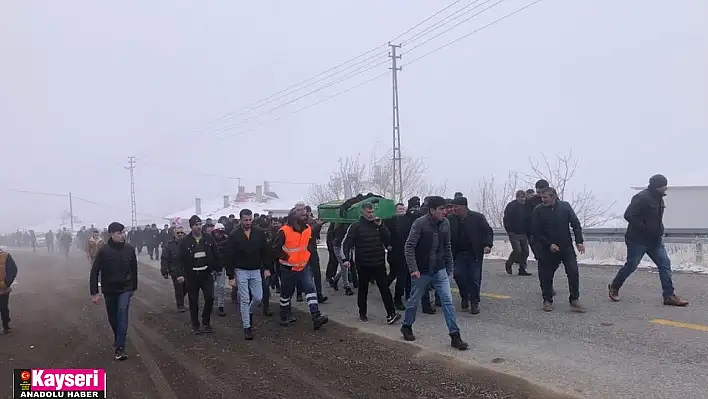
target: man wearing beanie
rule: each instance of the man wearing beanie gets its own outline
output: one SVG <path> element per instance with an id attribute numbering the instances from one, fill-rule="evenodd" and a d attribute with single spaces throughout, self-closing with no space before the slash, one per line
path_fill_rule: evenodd
<path id="1" fill-rule="evenodd" d="M 179 244 L 179 255 L 175 275 L 178 281 L 186 281 L 192 332 L 200 335 L 202 326 L 205 333 L 212 333 L 213 329 L 210 323 L 214 300 L 214 279 L 213 272 L 222 272 L 221 256 L 216 243 L 211 235 L 203 233 L 201 220 L 197 215 L 193 215 L 189 220 L 191 232 L 182 239 Z M 201 317 L 201 326 L 199 318 L 199 294 L 202 290 L 205 302 Z"/>
<path id="2" fill-rule="evenodd" d="M 450 232 L 450 222 L 444 217 L 445 201 L 442 197 L 435 196 L 427 198 L 427 213 L 414 222 L 405 244 L 404 252 L 406 261 L 412 280 L 412 288 L 411 295 L 406 304 L 405 316 L 401 329 L 404 339 L 408 341 L 415 341 L 415 336 L 411 327 L 415 321 L 418 305 L 429 284 L 433 285 L 436 295 L 440 298 L 444 316 L 451 339 L 451 346 L 459 350 L 465 350 L 470 346 L 461 339 L 459 328 L 456 322 L 456 312 L 453 304 L 449 277 L 453 269 L 453 259 Z"/>
<path id="3" fill-rule="evenodd" d="M 395 229 L 396 233 L 392 240 L 393 252 L 393 257 L 400 263 L 394 291 L 394 307 L 399 310 L 405 310 L 403 298 L 408 299 L 410 295 L 411 287 L 410 273 L 406 264 L 404 249 L 406 241 L 410 233 L 411 228 L 413 224 L 421 215 L 420 207 L 421 202 L 419 197 L 415 196 L 408 200 L 408 204 L 406 214 L 395 217 Z M 429 299 L 422 300 L 423 312 L 428 314 L 435 313 L 435 309 L 431 305 Z"/>
<path id="4" fill-rule="evenodd" d="M 451 245 L 455 264 L 454 271 L 454 277 L 460 292 L 462 309 L 469 309 L 472 314 L 479 314 L 480 293 L 484 255 L 490 253 L 494 241 L 493 230 L 483 214 L 468 209 L 468 201 L 464 196 L 453 199 L 454 213 L 448 217 L 450 224 Z"/>
<path id="5" fill-rule="evenodd" d="M 328 317 L 321 314 L 319 310 L 319 306 L 313 278 L 310 270 L 307 266 L 310 258 L 309 245 L 312 229 L 307 223 L 308 217 L 304 203 L 297 203 L 295 207 L 290 211 L 286 221 L 277 234 L 272 244 L 272 249 L 280 264 L 281 272 L 280 317 L 280 325 L 285 327 L 296 321 L 292 313 L 291 304 L 292 297 L 295 292 L 296 285 L 300 284 L 305 294 L 312 319 L 314 329 L 318 330 L 328 322 Z"/>
<path id="6" fill-rule="evenodd" d="M 127 357 L 125 353 L 125 344 L 128 326 L 130 301 L 137 288 L 138 277 L 137 268 L 137 257 L 134 246 L 126 243 L 125 228 L 121 223 L 113 222 L 108 227 L 109 238 L 107 244 L 100 247 L 94 259 L 90 274 L 90 292 L 94 304 L 100 304 L 99 285 L 99 277 L 101 282 L 101 290 L 104 295 L 109 322 L 114 334 L 114 340 L 113 347 L 115 360 L 125 360 Z"/>
<path id="7" fill-rule="evenodd" d="M 634 195 L 623 216 L 628 222 L 625 237 L 627 252 L 627 260 L 608 287 L 610 300 L 619 302 L 619 290 L 627 279 L 636 269 L 646 253 L 656 265 L 659 273 L 664 305 L 681 307 L 686 306 L 690 303 L 675 296 L 671 273 L 671 262 L 663 243 L 662 239 L 664 231 L 663 216 L 665 206 L 663 198 L 666 194 L 668 183 L 667 178 L 660 174 L 650 177 L 648 188 Z"/>

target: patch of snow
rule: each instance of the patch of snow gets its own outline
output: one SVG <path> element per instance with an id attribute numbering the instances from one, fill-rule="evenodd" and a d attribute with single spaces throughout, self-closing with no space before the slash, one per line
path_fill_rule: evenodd
<path id="1" fill-rule="evenodd" d="M 622 266 L 626 259 L 626 247 L 624 243 L 620 242 L 603 242 L 585 241 L 585 247 L 586 251 L 585 254 L 578 254 L 578 262 L 582 264 Z M 676 271 L 696 273 L 708 274 L 708 254 L 704 248 L 703 253 L 703 260 L 699 263 L 697 259 L 696 245 L 692 244 L 686 244 L 666 243 L 665 246 L 670 258 L 672 262 L 672 270 Z M 495 241 L 492 251 L 486 258 L 489 259 L 506 260 L 511 252 L 511 245 L 506 241 Z M 656 266 L 646 255 L 638 267 L 646 269 L 656 269 Z"/>

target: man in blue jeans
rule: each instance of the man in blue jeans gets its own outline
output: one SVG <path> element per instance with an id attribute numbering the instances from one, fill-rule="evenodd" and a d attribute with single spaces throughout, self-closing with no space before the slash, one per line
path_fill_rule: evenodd
<path id="1" fill-rule="evenodd" d="M 458 197 L 452 200 L 454 207 L 454 214 L 448 216 L 450 227 L 451 243 L 455 266 L 454 271 L 454 277 L 460 292 L 462 309 L 469 309 L 471 314 L 476 314 L 480 312 L 479 306 L 481 289 L 482 269 L 484 255 L 490 253 L 493 243 L 493 230 L 483 214 L 468 209 L 468 203 L 466 197 Z"/>
<path id="2" fill-rule="evenodd" d="M 226 269 L 230 287 L 237 287 L 240 304 L 240 310 L 244 331 L 245 340 L 253 340 L 252 325 L 253 316 L 263 299 L 263 283 L 262 276 L 267 278 L 274 273 L 272 261 L 270 262 L 268 241 L 265 232 L 259 228 L 253 228 L 253 212 L 248 209 L 241 209 L 240 214 L 240 224 L 230 233 L 226 247 L 227 254 Z"/>
<path id="3" fill-rule="evenodd" d="M 128 358 L 125 352 L 125 344 L 128 326 L 130 301 L 137 288 L 138 277 L 137 272 L 137 257 L 133 246 L 125 242 L 124 226 L 120 223 L 114 222 L 109 225 L 108 230 L 110 237 L 106 245 L 101 247 L 94 258 L 90 274 L 90 293 L 94 304 L 100 304 L 100 299 L 98 282 L 100 276 L 101 290 L 104 295 L 109 322 L 114 334 L 114 342 L 113 347 L 115 360 L 124 360 Z"/>
<path id="4" fill-rule="evenodd" d="M 610 300 L 619 302 L 619 290 L 627 279 L 636 269 L 646 253 L 657 266 L 662 289 L 663 299 L 663 305 L 685 307 L 690 303 L 675 296 L 671 273 L 671 263 L 662 240 L 664 230 L 663 221 L 663 214 L 665 206 L 663 198 L 666 194 L 668 183 L 667 178 L 658 173 L 650 178 L 648 187 L 634 196 L 625 212 L 624 217 L 628 223 L 625 238 L 627 249 L 627 260 L 614 279 L 608 286 Z"/>
<path id="5" fill-rule="evenodd" d="M 431 283 L 441 301 L 443 313 L 451 339 L 451 347 L 461 350 L 465 350 L 470 346 L 461 339 L 459 328 L 456 322 L 456 314 L 452 299 L 449 277 L 453 268 L 453 260 L 450 236 L 450 222 L 444 217 L 446 201 L 441 197 L 435 196 L 428 199 L 426 214 L 417 219 L 413 224 L 405 244 L 404 251 L 406 261 L 412 280 L 412 287 L 411 294 L 406 304 L 404 319 L 401 329 L 404 339 L 408 341 L 415 341 L 415 336 L 412 330 L 420 300 Z"/>

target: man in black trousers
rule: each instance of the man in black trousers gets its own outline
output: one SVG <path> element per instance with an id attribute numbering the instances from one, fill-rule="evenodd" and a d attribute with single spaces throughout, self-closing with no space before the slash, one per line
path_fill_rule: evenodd
<path id="1" fill-rule="evenodd" d="M 186 280 L 191 324 L 193 333 L 198 334 L 202 333 L 201 326 L 204 333 L 212 333 L 213 329 L 210 323 L 214 300 L 214 281 L 213 272 L 220 272 L 222 268 L 220 254 L 216 243 L 211 235 L 203 233 L 201 220 L 197 215 L 193 215 L 189 220 L 191 231 L 180 241 L 179 250 L 179 256 L 175 273 L 177 280 Z M 205 302 L 200 325 L 199 316 L 199 294 L 202 290 Z"/>
<path id="2" fill-rule="evenodd" d="M 108 242 L 99 249 L 94 259 L 90 274 L 90 292 L 94 304 L 100 304 L 99 284 L 99 277 L 101 282 L 101 290 L 104 295 L 109 322 L 114 333 L 114 360 L 126 360 L 125 347 L 128 326 L 130 301 L 137 288 L 138 277 L 137 266 L 137 256 L 133 246 L 125 242 L 126 237 L 123 224 L 114 221 L 107 227 L 110 235 Z"/>

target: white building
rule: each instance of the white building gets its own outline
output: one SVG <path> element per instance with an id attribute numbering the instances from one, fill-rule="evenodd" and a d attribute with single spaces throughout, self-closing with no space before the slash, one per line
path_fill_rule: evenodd
<path id="1" fill-rule="evenodd" d="M 665 228 L 708 228 L 708 212 L 706 212 L 706 204 L 708 204 L 708 186 L 669 186 L 664 200 L 666 206 L 663 220 Z M 636 190 L 642 190 L 647 187 L 632 187 Z"/>
<path id="2" fill-rule="evenodd" d="M 195 198 L 194 204 L 188 208 L 164 216 L 163 219 L 170 222 L 180 220 L 181 225 L 186 226 L 188 219 L 193 215 L 197 215 L 203 220 L 210 218 L 215 222 L 222 216 L 227 216 L 233 213 L 238 219 L 239 213 L 242 209 L 250 209 L 253 213 L 264 214 L 270 214 L 275 217 L 282 217 L 287 215 L 297 202 L 302 201 L 302 198 L 282 198 L 270 189 L 268 181 L 262 186 L 257 186 L 254 193 L 247 193 L 244 186 L 239 186 L 237 194 L 234 196 L 225 195 L 221 198 L 205 201 L 200 198 Z"/>

